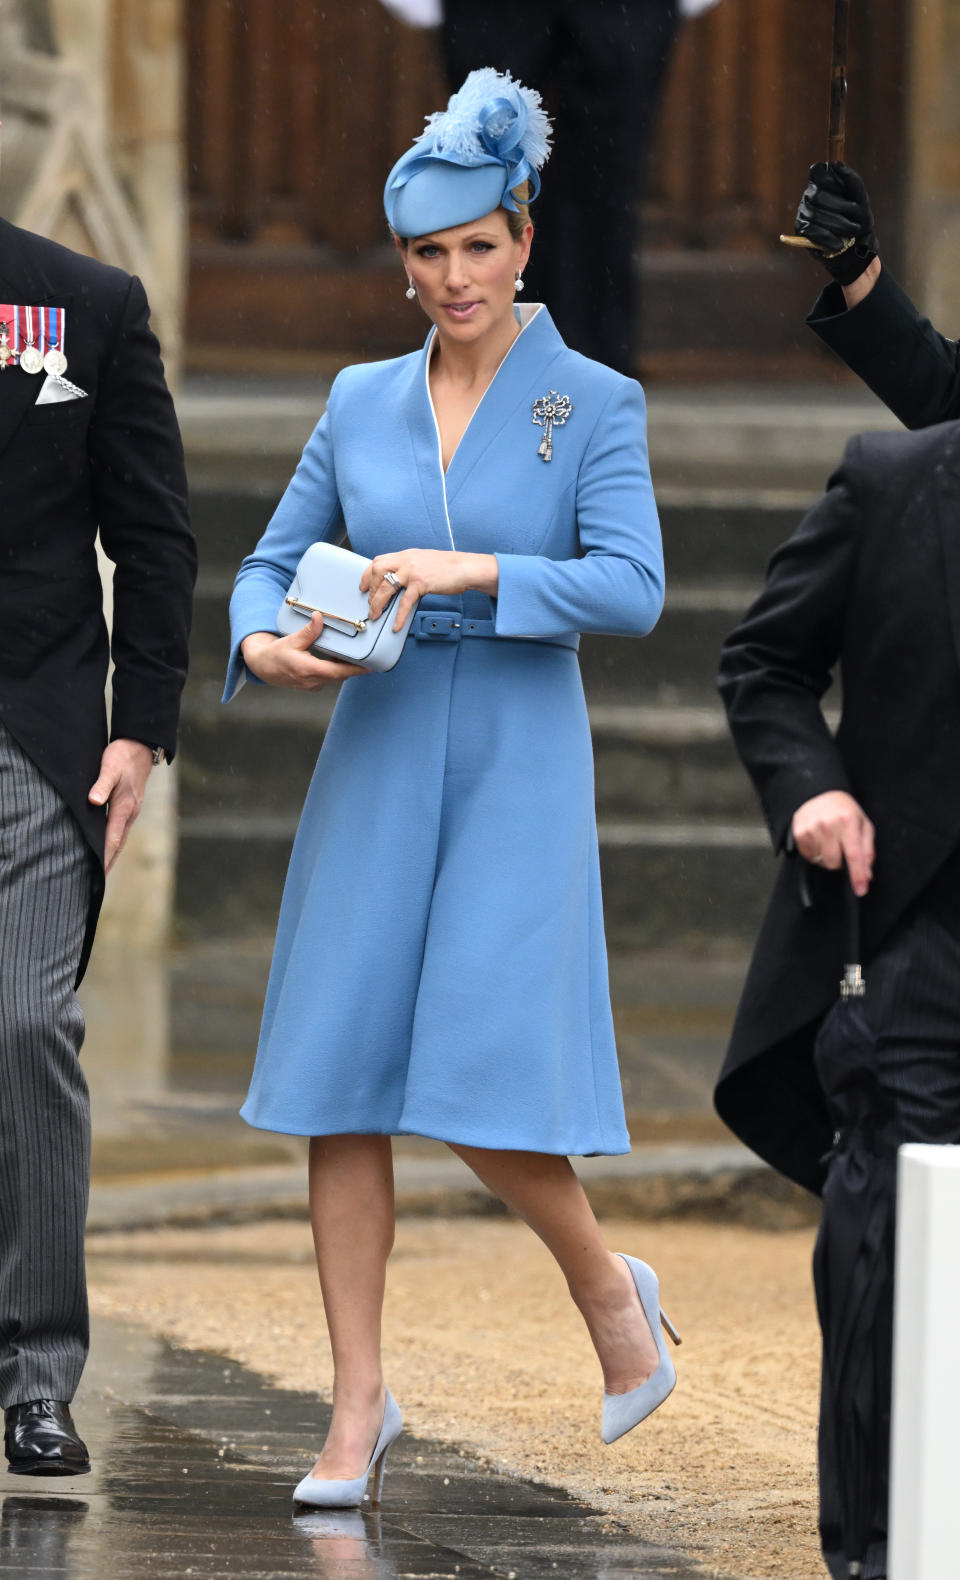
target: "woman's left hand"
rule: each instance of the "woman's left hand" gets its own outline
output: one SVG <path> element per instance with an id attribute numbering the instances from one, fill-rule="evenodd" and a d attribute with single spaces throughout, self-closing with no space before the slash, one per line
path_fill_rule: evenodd
<path id="1" fill-rule="evenodd" d="M 387 572 L 392 573 L 403 589 L 397 608 L 393 629 L 399 632 L 418 599 L 430 593 L 450 596 L 473 590 L 496 596 L 498 585 L 498 563 L 495 555 L 419 549 L 410 549 L 397 553 L 377 556 L 366 569 L 360 583 L 360 590 L 370 594 L 370 615 L 373 620 L 381 614 L 398 589 L 386 579 Z"/>

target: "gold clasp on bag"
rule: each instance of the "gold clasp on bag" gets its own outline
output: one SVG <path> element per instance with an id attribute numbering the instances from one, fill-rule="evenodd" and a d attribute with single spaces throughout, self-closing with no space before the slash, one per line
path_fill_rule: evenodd
<path id="1" fill-rule="evenodd" d="M 299 611 L 311 614 L 320 613 L 324 618 L 352 626 L 357 633 L 364 633 L 367 629 L 367 620 L 357 620 L 351 617 L 322 610 L 303 602 L 292 596 L 287 596 L 285 600 L 286 604 Z"/>

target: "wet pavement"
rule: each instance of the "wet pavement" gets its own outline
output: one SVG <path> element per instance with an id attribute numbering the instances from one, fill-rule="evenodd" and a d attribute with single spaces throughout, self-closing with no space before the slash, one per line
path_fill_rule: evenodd
<path id="1" fill-rule="evenodd" d="M 91 1361 L 75 1408 L 95 1463 L 91 1476 L 55 1482 L 8 1477 L 0 1497 L 0 1575 L 77 1580 L 165 1580 L 312 1576 L 332 1580 L 463 1580 L 492 1575 L 509 1580 L 562 1576 L 598 1580 L 702 1580 L 711 1572 L 638 1541 L 562 1491 L 497 1475 L 457 1451 L 404 1435 L 390 1455 L 382 1510 L 294 1514 L 289 1495 L 322 1438 L 329 1408 L 306 1394 L 281 1391 L 224 1357 L 172 1348 L 161 1340 L 103 1320 L 96 1326 Z"/>

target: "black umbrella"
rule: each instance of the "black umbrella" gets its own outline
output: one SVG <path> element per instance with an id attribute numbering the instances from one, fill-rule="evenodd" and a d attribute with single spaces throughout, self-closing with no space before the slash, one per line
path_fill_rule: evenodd
<path id="1" fill-rule="evenodd" d="M 863 1013 L 864 982 L 860 965 L 859 903 L 844 875 L 845 961 L 840 998 L 823 1021 L 814 1050 L 814 1062 L 836 1134 L 823 1195 L 824 1210 L 814 1255 L 814 1279 L 823 1343 L 823 1372 L 820 1445 L 821 1527 L 826 1552 L 838 1548 L 845 1561 L 845 1575 L 859 1576 L 872 1535 L 885 1529 L 888 1475 L 896 1145 L 889 1121 L 889 1106 L 876 1075 L 876 1038 Z"/>

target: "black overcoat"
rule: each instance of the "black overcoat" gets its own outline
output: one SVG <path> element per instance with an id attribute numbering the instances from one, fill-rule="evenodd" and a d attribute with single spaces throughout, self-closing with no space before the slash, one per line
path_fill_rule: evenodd
<path id="1" fill-rule="evenodd" d="M 877 829 L 876 875 L 861 909 L 866 964 L 899 918 L 960 844 L 960 422 L 913 433 L 871 434 L 851 440 L 825 495 L 771 560 L 764 591 L 723 646 L 719 683 L 736 744 L 758 790 L 775 848 L 784 851 L 794 812 L 804 801 L 827 790 L 846 790 L 858 799 Z M 815 1191 L 821 1188 L 831 1133 L 811 1063 L 814 1038 L 826 1011 L 836 1001 L 843 953 L 840 879 L 785 853 L 744 987 L 716 1096 L 717 1111 L 737 1135 L 781 1172 Z M 835 739 L 825 721 L 820 701 L 839 667 L 843 682 L 842 718 Z M 800 875 L 808 877 L 813 905 L 805 905 Z"/>
<path id="2" fill-rule="evenodd" d="M 82 400 L 36 405 L 44 379 L 12 366 L 0 373 L 0 719 L 71 808 L 96 857 L 98 879 L 81 972 L 85 966 L 102 891 L 104 814 L 87 801 L 108 736 L 104 692 L 110 650 L 95 548 L 97 532 L 114 565 L 112 738 L 132 738 L 175 755 L 181 689 L 185 678 L 196 551 L 189 525 L 183 450 L 144 291 L 139 280 L 0 220 L 0 302 L 66 308 L 67 377 L 87 393 Z"/>
<path id="3" fill-rule="evenodd" d="M 929 320 L 920 313 L 887 268 L 883 267 L 873 289 L 859 304 L 847 310 L 841 286 L 833 281 L 820 295 L 806 322 L 909 428 L 918 428 L 960 418 L 960 346 L 934 329 Z"/>

